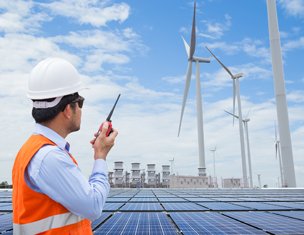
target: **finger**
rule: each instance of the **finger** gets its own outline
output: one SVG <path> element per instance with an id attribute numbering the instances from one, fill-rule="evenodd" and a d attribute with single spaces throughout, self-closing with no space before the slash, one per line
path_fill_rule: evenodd
<path id="1" fill-rule="evenodd" d="M 90 141 L 91 144 L 94 145 L 97 138 L 96 136 L 95 138 Z"/>
<path id="2" fill-rule="evenodd" d="M 99 131 L 95 133 L 94 134 L 95 139 L 100 133 Z"/>
<path id="3" fill-rule="evenodd" d="M 104 136 L 105 136 L 107 131 L 109 127 L 109 122 L 104 122 L 102 126 L 101 134 Z"/>
<path id="4" fill-rule="evenodd" d="M 118 131 L 116 129 L 112 128 L 112 134 L 111 132 L 110 136 L 116 138 L 117 134 L 118 136 Z"/>

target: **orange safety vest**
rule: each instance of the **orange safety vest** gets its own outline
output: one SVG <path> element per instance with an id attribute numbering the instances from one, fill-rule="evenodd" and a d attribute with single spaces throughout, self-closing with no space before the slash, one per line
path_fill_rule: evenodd
<path id="1" fill-rule="evenodd" d="M 84 219 L 70 212 L 63 206 L 46 195 L 32 190 L 27 184 L 25 180 L 25 171 L 30 161 L 40 148 L 46 145 L 57 145 L 42 135 L 32 135 L 26 142 L 19 151 L 15 160 L 12 172 L 13 188 L 13 224 L 14 234 L 43 234 L 50 235 L 57 234 L 55 235 L 72 234 L 83 235 L 92 234 L 91 223 L 88 219 Z M 73 161 L 77 164 L 76 160 L 70 155 Z"/>

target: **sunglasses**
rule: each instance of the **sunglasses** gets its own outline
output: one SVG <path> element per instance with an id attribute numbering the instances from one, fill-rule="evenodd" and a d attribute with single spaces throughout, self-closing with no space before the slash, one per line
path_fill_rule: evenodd
<path id="1" fill-rule="evenodd" d="M 81 96 L 78 97 L 78 98 L 71 102 L 72 103 L 78 103 L 79 108 L 82 108 L 83 106 L 83 104 L 85 99 Z"/>

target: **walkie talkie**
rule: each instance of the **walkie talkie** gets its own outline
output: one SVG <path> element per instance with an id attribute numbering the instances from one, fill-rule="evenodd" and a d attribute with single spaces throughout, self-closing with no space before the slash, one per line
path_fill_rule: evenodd
<path id="1" fill-rule="evenodd" d="M 107 122 L 109 122 L 108 131 L 107 129 L 106 136 L 108 136 L 113 132 L 112 128 L 112 124 L 111 117 L 113 113 L 117 103 L 119 99 L 121 94 L 119 94 L 115 102 L 113 107 L 110 112 L 107 118 L 106 119 Z M 100 125 L 99 131 L 98 129 L 97 135 L 95 139 L 97 138 L 97 137 L 100 133 L 102 129 L 104 122 Z M 95 140 L 93 143 L 94 145 Z"/>

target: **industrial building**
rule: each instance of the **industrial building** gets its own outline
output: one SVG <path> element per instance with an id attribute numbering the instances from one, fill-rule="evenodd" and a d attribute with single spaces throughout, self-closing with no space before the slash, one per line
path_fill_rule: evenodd
<path id="1" fill-rule="evenodd" d="M 192 176 L 178 175 L 172 174 L 170 165 L 162 165 L 161 172 L 157 172 L 156 168 L 156 164 L 147 164 L 145 168 L 141 168 L 141 163 L 137 162 L 131 163 L 131 167 L 129 172 L 125 167 L 122 161 L 114 162 L 114 171 L 110 171 L 108 175 L 109 181 L 111 187 L 120 188 L 218 188 L 217 179 L 213 177 L 200 175 L 196 176 Z M 240 178 L 224 178 L 220 184 L 222 188 L 242 188 L 243 184 Z"/>

